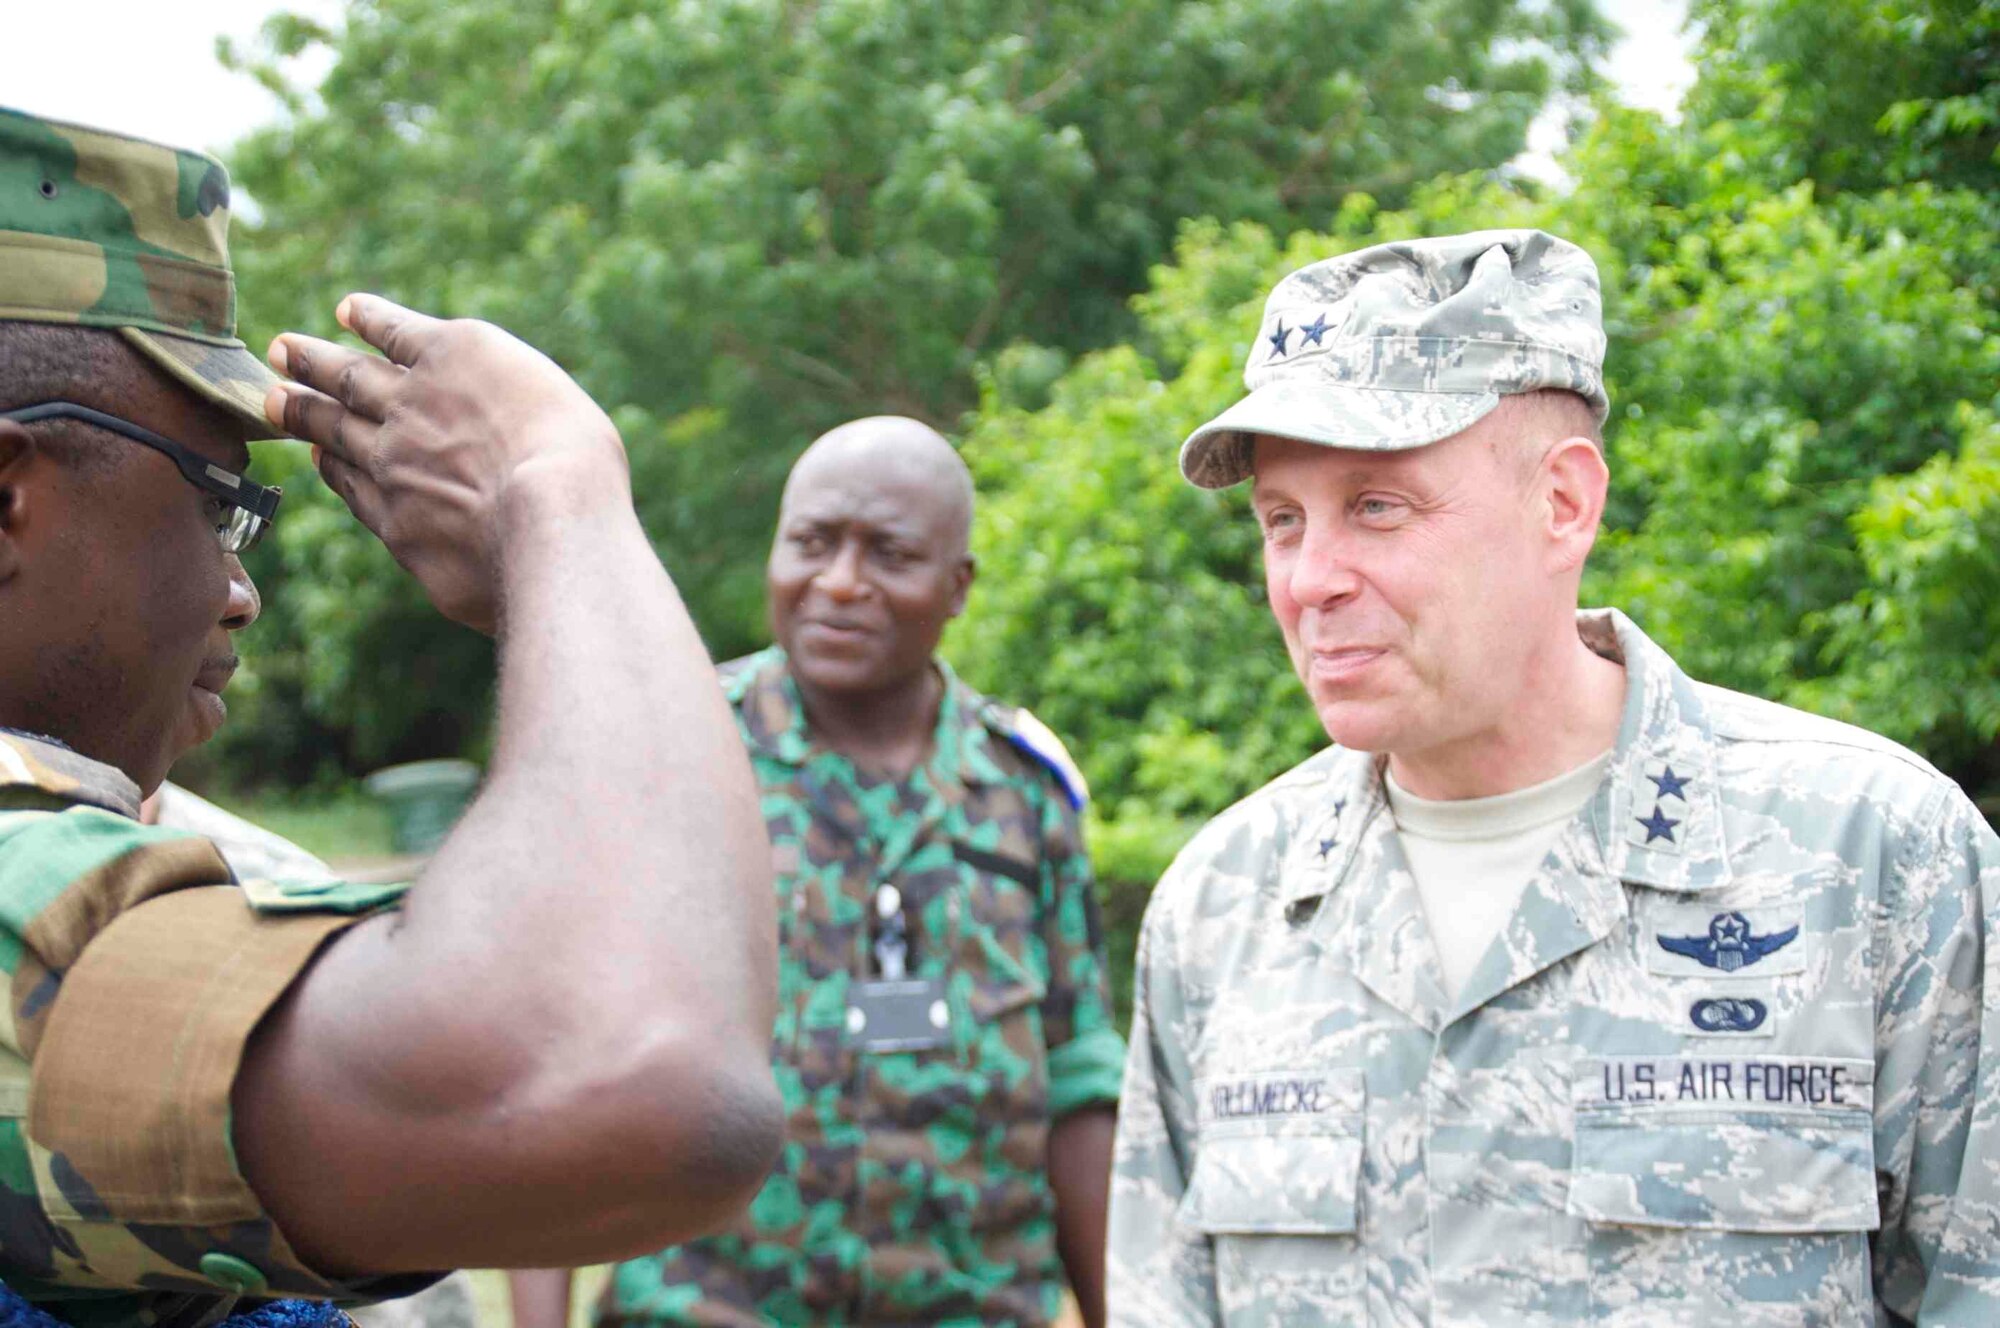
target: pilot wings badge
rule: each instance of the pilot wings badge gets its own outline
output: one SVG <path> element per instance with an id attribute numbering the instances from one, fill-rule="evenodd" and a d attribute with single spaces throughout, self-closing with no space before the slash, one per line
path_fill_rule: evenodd
<path id="1" fill-rule="evenodd" d="M 1744 914 L 1732 911 L 1714 915 L 1705 936 L 1657 936 L 1658 944 L 1667 951 L 1693 959 L 1706 967 L 1732 973 L 1755 964 L 1795 941 L 1801 928 L 1797 925 L 1763 935 L 1756 934 Z"/>

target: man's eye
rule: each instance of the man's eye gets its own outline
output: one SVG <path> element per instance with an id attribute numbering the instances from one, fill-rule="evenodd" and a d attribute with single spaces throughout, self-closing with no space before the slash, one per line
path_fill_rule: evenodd
<path id="1" fill-rule="evenodd" d="M 1362 515 L 1372 517 L 1386 516 L 1395 511 L 1398 505 L 1392 500 L 1381 498 L 1363 498 L 1357 504 L 1357 509 Z"/>
<path id="2" fill-rule="evenodd" d="M 203 508 L 204 516 L 218 534 L 224 533 L 231 523 L 232 513 L 232 506 L 218 497 L 208 496 L 203 499 Z"/>

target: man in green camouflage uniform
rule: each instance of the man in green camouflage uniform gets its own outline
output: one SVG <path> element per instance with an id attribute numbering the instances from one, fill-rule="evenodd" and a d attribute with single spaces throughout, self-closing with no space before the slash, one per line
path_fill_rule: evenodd
<path id="1" fill-rule="evenodd" d="M 349 296 L 337 317 L 394 361 L 289 334 L 272 351 L 296 382 L 282 384 L 234 338 L 226 172 L 212 159 L 0 110 L 0 972 L 0 1316 L 23 1328 L 54 1314 L 79 1326 L 210 1325 L 236 1308 L 265 1321 L 312 1322 L 311 1307 L 266 1305 L 275 1296 L 353 1300 L 405 1291 L 452 1265 L 592 1257 L 709 1230 L 749 1198 L 779 1133 L 765 1050 L 774 972 L 768 857 L 752 781 L 700 646 L 632 513 L 623 450 L 607 419 L 549 362 L 495 328 L 437 322 L 370 296 Z M 238 558 L 274 516 L 278 495 L 246 479 L 249 441 L 281 430 L 318 444 L 319 471 L 452 617 L 489 632 L 506 596 L 499 748 L 488 788 L 415 887 L 239 877 L 209 839 L 136 819 L 172 760 L 221 724 L 235 633 L 256 618 L 258 598 Z M 545 1050 L 587 1011 L 622 1036 Z M 580 850 L 560 859 L 544 851 L 557 808 Z M 598 963 L 623 975 L 610 995 L 576 979 Z M 665 674 L 685 697 L 663 703 L 650 689 Z"/>
<path id="2" fill-rule="evenodd" d="M 1333 746 L 1216 818 L 1181 854 L 1152 899 L 1144 925 L 1115 1170 L 1110 1247 L 1112 1320 L 1129 1325 L 1759 1325 L 2000 1324 L 2000 842 L 1960 790 L 1911 752 L 1863 731 L 1692 681 L 1623 614 L 1575 611 L 1578 577 L 1600 520 L 1608 480 L 1595 430 L 1606 414 L 1596 268 L 1578 248 L 1534 231 L 1503 231 L 1379 246 L 1303 268 L 1274 289 L 1245 373 L 1250 395 L 1184 445 L 1182 471 L 1205 488 L 1252 478 L 1272 609 Z"/>
<path id="3" fill-rule="evenodd" d="M 966 549 L 972 485 L 950 444 L 914 421 L 876 418 L 842 426 L 807 451 L 789 481 L 767 575 L 775 647 L 725 666 L 722 678 L 761 788 L 779 888 L 780 992 L 773 1053 L 788 1112 L 787 1142 L 775 1173 L 734 1231 L 618 1266 L 597 1315 L 604 1328 L 688 1324 L 1047 1324 L 1059 1312 L 1065 1264 L 1090 1322 L 1099 1322 L 1104 1204 L 1113 1104 L 1125 1049 L 1112 1024 L 1088 858 L 1080 834 L 1083 782 L 1055 739 L 1026 713 L 981 697 L 933 657 L 941 630 L 963 605 L 973 566 Z M 563 1296 L 527 1285 L 517 1328 L 559 1328 Z"/>

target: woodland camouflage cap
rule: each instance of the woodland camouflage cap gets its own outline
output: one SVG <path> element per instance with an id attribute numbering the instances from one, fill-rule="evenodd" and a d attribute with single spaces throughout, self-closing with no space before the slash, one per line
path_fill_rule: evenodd
<path id="1" fill-rule="evenodd" d="M 115 330 L 194 393 L 242 418 L 261 437 L 279 432 L 267 422 L 261 403 L 276 376 L 235 337 L 234 287 L 227 256 L 230 185 L 225 167 L 205 155 L 0 109 L 0 320 L 79 324 Z"/>
<path id="2" fill-rule="evenodd" d="M 1259 433 L 1358 450 L 1404 450 L 1439 441 L 1468 427 L 1496 407 L 1501 396 L 1545 388 L 1568 389 L 1586 398 L 1602 422 L 1609 409 L 1601 371 L 1605 345 L 1596 265 L 1581 248 L 1538 230 L 1488 231 L 1378 245 L 1307 266 L 1280 280 L 1267 301 L 1261 330 L 1248 355 L 1244 376 L 1249 395 L 1190 436 L 1181 449 L 1181 469 L 1189 481 L 1206 488 L 1225 488 L 1250 476 L 1252 439 Z"/>

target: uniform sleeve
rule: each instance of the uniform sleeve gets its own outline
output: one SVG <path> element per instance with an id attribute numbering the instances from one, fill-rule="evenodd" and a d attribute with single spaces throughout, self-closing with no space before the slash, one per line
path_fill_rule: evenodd
<path id="1" fill-rule="evenodd" d="M 1043 870 L 1047 899 L 1042 930 L 1049 976 L 1048 993 L 1043 1006 L 1044 1033 L 1049 1050 L 1050 1112 L 1055 1118 L 1086 1107 L 1116 1103 L 1125 1056 L 1125 1043 L 1116 1030 L 1109 993 L 1108 968 L 1091 864 L 1083 843 L 1080 819 L 1066 801 L 1053 797 L 1045 800 L 1043 815 Z"/>
<path id="2" fill-rule="evenodd" d="M 2000 1324 L 2000 947 L 1995 944 L 1995 920 L 2000 914 L 2000 841 L 1969 801 L 1953 788 L 1928 826 L 1899 857 L 1883 900 L 1881 987 L 1877 995 L 1876 1158 L 1883 1180 L 1883 1222 L 1875 1242 L 1876 1285 L 1883 1305 L 1901 1320 L 1932 1327 Z"/>
<path id="3" fill-rule="evenodd" d="M 1185 1047 L 1188 1033 L 1169 906 L 1178 865 L 1156 891 L 1142 927 L 1135 978 L 1134 1013 L 1115 1142 L 1107 1247 L 1107 1309 L 1110 1323 L 1140 1328 L 1219 1323 L 1212 1247 L 1204 1235 L 1175 1221 L 1194 1164 L 1194 1093 Z"/>
<path id="4" fill-rule="evenodd" d="M 70 1288 L 345 1297 L 370 1293 L 324 1281 L 301 1265 L 237 1169 L 230 1134 L 230 1095 L 246 1042 L 258 1022 L 330 937 L 400 894 L 401 888 L 320 882 L 238 888 L 210 841 L 90 809 L 0 815 L 0 954 L 11 980 L 0 1043 L 0 1072 L 11 1084 L 0 1119 L 0 1276 L 27 1294 Z"/>

